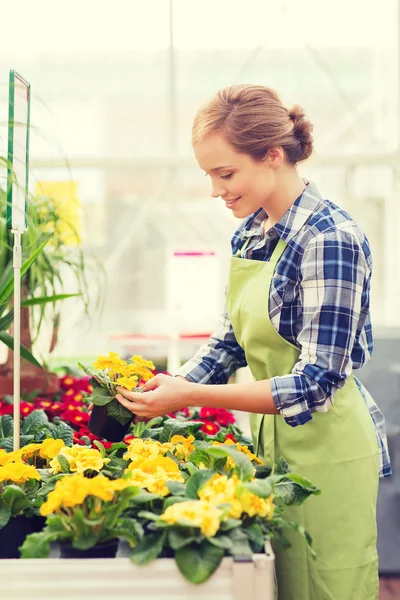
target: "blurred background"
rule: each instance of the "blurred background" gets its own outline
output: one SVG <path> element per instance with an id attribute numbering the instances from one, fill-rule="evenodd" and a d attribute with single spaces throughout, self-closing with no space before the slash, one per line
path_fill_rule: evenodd
<path id="1" fill-rule="evenodd" d="M 52 196 L 81 240 L 65 242 L 80 248 L 88 264 L 82 267 L 89 310 L 81 299 L 65 300 L 60 308 L 57 344 L 49 355 L 53 322 L 43 323 L 34 350 L 51 365 L 71 364 L 112 351 L 141 354 L 155 362 L 159 369 L 173 371 L 195 351 L 213 329 L 223 303 L 232 234 L 239 223 L 222 203 L 210 197 L 209 183 L 195 162 L 191 147 L 191 124 L 196 110 L 220 88 L 235 83 L 262 84 L 276 89 L 288 107 L 298 102 L 314 125 L 316 155 L 299 168 L 302 175 L 316 182 L 322 194 L 348 211 L 366 232 L 373 250 L 372 316 L 375 339 L 373 359 L 358 373 L 386 414 L 394 468 L 400 460 L 400 201 L 400 15 L 398 0 L 337 0 L 329 3 L 318 0 L 248 0 L 244 2 L 217 0 L 115 0 L 110 4 L 86 1 L 15 0 L 7 5 L 7 26 L 3 26 L 0 59 L 0 155 L 7 154 L 8 71 L 15 68 L 32 85 L 30 183 L 32 197 Z M 390 489 L 380 501 L 380 513 L 396 515 L 380 525 L 382 572 L 400 572 L 399 514 L 398 477 L 382 484 Z M 76 279 L 64 268 L 58 272 L 68 293 L 77 289 Z"/>

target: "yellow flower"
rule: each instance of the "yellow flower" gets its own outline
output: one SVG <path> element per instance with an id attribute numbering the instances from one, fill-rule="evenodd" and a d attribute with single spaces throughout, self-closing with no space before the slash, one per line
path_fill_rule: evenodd
<path id="1" fill-rule="evenodd" d="M 168 507 L 160 517 L 160 519 L 170 524 L 181 522 L 190 526 L 199 527 L 202 533 L 207 537 L 214 537 L 218 530 L 220 525 L 220 518 L 222 511 L 207 501 L 201 500 L 194 500 L 176 503 Z"/>
<path id="2" fill-rule="evenodd" d="M 272 494 L 268 499 L 261 498 L 245 489 L 240 497 L 240 501 L 242 505 L 243 511 L 247 513 L 251 517 L 255 516 L 256 514 L 264 518 L 272 519 L 274 511 L 273 498 Z"/>
<path id="3" fill-rule="evenodd" d="M 21 461 L 21 462 L 8 463 L 4 466 L 0 467 L 0 481 L 12 481 L 15 483 L 22 483 L 29 480 L 33 479 L 40 480 L 40 475 L 36 468 L 31 465 L 26 464 Z"/>
<path id="4" fill-rule="evenodd" d="M 110 352 L 109 353 L 108 357 L 104 356 L 99 356 L 97 360 L 93 364 L 94 368 L 99 370 L 112 369 L 116 370 L 118 373 L 117 369 L 123 367 L 127 363 L 120 358 L 118 353 Z"/>
<path id="5" fill-rule="evenodd" d="M 139 438 L 134 438 L 130 443 L 127 450 L 123 456 L 125 460 L 131 459 L 133 464 L 133 469 L 140 463 L 144 460 L 156 458 L 160 453 L 160 445 L 150 440 L 143 440 Z"/>
<path id="6" fill-rule="evenodd" d="M 131 485 L 135 485 L 141 488 L 146 488 L 152 483 L 153 479 L 153 475 L 146 473 L 144 473 L 141 469 L 137 468 L 133 468 L 130 472 L 131 476 L 129 480 Z M 129 472 L 127 468 L 124 472 Z"/>
<path id="7" fill-rule="evenodd" d="M 171 438 L 171 442 L 175 447 L 174 452 L 180 460 L 187 460 L 190 453 L 194 451 L 195 449 L 193 442 L 195 438 L 192 434 L 186 438 L 180 435 L 175 435 Z"/>
<path id="8" fill-rule="evenodd" d="M 131 358 L 132 362 L 135 363 L 140 366 L 153 370 L 155 369 L 155 367 L 152 361 L 148 361 L 144 359 L 139 355 L 133 355 Z"/>
<path id="9" fill-rule="evenodd" d="M 184 482 L 184 479 L 180 473 L 174 473 L 170 472 L 168 473 L 162 468 L 158 467 L 151 480 L 146 487 L 150 493 L 155 493 L 161 496 L 167 496 L 170 492 L 166 484 L 168 480 L 169 481 L 173 481 Z"/>
<path id="10" fill-rule="evenodd" d="M 97 450 L 78 445 L 75 445 L 71 447 L 62 447 L 59 453 L 50 463 L 51 471 L 55 474 L 62 471 L 58 458 L 59 454 L 63 456 L 68 460 L 70 467 L 70 471 L 73 472 L 83 473 L 87 469 L 91 469 L 96 471 L 100 471 L 102 467 L 111 460 L 108 458 L 102 458 L 101 453 Z"/>
<path id="11" fill-rule="evenodd" d="M 89 494 L 97 497 L 105 501 L 109 501 L 113 499 L 115 489 L 112 484 L 110 480 L 103 476 L 99 475 L 89 480 Z"/>
<path id="12" fill-rule="evenodd" d="M 83 503 L 89 493 L 90 485 L 90 480 L 81 474 L 78 474 L 70 476 L 66 476 L 56 482 L 55 489 L 48 494 L 47 501 L 41 506 L 40 511 L 42 516 L 46 516 L 63 507 L 67 508 L 75 506 Z"/>
<path id="13" fill-rule="evenodd" d="M 42 445 L 41 443 L 31 443 L 21 448 L 21 456 L 26 457 L 28 458 L 33 456 L 35 453 L 39 451 Z"/>
<path id="14" fill-rule="evenodd" d="M 59 454 L 61 448 L 65 447 L 65 443 L 62 439 L 58 439 L 48 438 L 43 441 L 41 446 L 40 453 L 41 458 L 48 459 L 52 459 Z"/>
<path id="15" fill-rule="evenodd" d="M 117 384 L 129 390 L 131 390 L 136 387 L 137 382 L 138 378 L 134 376 L 130 377 L 119 377 L 116 381 Z"/>
<path id="16" fill-rule="evenodd" d="M 4 449 L 0 449 L 0 466 L 3 466 L 7 464 L 12 462 L 21 461 L 21 450 L 11 452 L 7 453 Z"/>
<path id="17" fill-rule="evenodd" d="M 236 475 L 228 479 L 228 476 L 216 474 L 198 491 L 199 498 L 210 502 L 215 505 L 226 504 L 230 504 L 230 509 L 228 513 L 228 517 L 239 519 L 242 513 L 242 506 L 236 494 L 236 486 L 238 479 Z"/>
<path id="18" fill-rule="evenodd" d="M 179 466 L 175 462 L 175 461 L 167 457 L 158 456 L 155 459 L 143 461 L 140 466 L 141 470 L 146 473 L 153 474 L 157 472 L 157 468 L 161 467 L 166 472 L 170 474 L 173 473 L 179 473 Z"/>

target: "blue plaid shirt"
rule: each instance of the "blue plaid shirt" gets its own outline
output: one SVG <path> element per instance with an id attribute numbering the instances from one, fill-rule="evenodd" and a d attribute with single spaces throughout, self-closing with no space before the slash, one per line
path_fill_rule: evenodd
<path id="1" fill-rule="evenodd" d="M 321 196 L 315 184 L 309 182 L 303 193 L 276 224 L 265 235 L 263 223 L 267 216 L 262 208 L 243 221 L 232 238 L 232 252 L 237 254 L 249 240 L 241 254 L 243 258 L 268 261 L 279 239 L 283 238 L 287 246 L 277 265 L 271 286 L 268 302 L 269 313 L 272 324 L 282 337 L 299 348 L 300 356 L 289 375 L 270 378 L 273 398 L 277 408 L 291 427 L 301 425 L 312 419 L 312 412 L 326 412 L 333 404 L 335 391 L 341 388 L 350 374 L 369 360 L 373 346 L 369 309 L 372 260 L 368 240 L 353 219 L 344 211 Z M 177 373 L 191 381 L 201 383 L 225 384 L 234 372 L 247 364 L 243 350 L 236 341 L 232 326 L 225 309 L 221 317 L 216 332 Z M 365 400 L 375 427 L 380 453 L 379 472 L 382 478 L 391 474 L 384 417 L 368 392 L 356 378 L 357 384 Z"/>

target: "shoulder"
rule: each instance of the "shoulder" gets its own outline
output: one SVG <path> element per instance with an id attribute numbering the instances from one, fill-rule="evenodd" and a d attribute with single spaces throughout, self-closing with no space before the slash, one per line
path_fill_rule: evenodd
<path id="1" fill-rule="evenodd" d="M 317 208 L 312 214 L 305 225 L 293 241 L 298 247 L 298 251 L 301 256 L 300 262 L 312 257 L 318 257 L 318 261 L 325 262 L 336 259 L 345 262 L 363 262 L 369 271 L 372 266 L 372 259 L 369 241 L 361 228 L 348 212 L 328 200 L 322 200 Z"/>

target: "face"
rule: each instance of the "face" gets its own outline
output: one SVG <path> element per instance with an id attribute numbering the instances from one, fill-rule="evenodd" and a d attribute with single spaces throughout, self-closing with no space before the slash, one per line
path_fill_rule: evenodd
<path id="1" fill-rule="evenodd" d="M 207 137 L 202 141 L 194 145 L 194 150 L 197 161 L 201 169 L 203 169 L 210 178 L 212 189 L 211 194 L 213 198 L 222 198 L 227 208 L 231 210 L 236 217 L 244 218 L 252 214 L 261 207 L 265 207 L 274 192 L 276 183 L 275 178 L 275 170 L 271 165 L 268 159 L 262 160 L 256 160 L 246 153 L 239 153 L 226 141 L 222 135 L 215 134 Z"/>

